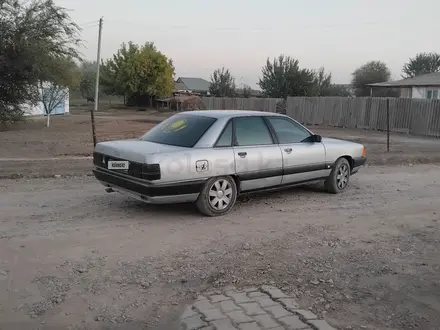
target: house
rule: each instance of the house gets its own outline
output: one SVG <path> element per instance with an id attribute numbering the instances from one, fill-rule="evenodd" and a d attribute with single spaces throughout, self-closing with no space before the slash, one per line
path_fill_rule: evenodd
<path id="1" fill-rule="evenodd" d="M 58 103 L 52 110 L 50 115 L 69 114 L 69 89 L 61 90 L 57 94 L 54 93 L 51 100 L 49 95 L 43 96 L 44 90 L 49 87 L 48 83 L 45 83 L 43 89 L 40 88 L 39 92 L 41 97 L 37 104 L 34 105 L 28 104 L 21 105 L 25 116 L 31 116 L 46 115 L 45 108 L 42 99 L 47 99 L 48 104 L 50 102 L 54 104 Z M 63 99 L 58 102 L 58 100 L 62 97 Z"/>
<path id="2" fill-rule="evenodd" d="M 193 93 L 197 93 L 203 95 L 209 95 L 209 88 L 211 84 L 210 82 L 204 79 L 200 78 L 182 77 L 180 77 L 176 80 L 175 85 L 175 91 L 190 91 Z"/>
<path id="3" fill-rule="evenodd" d="M 368 85 L 371 89 L 372 94 L 374 88 L 394 88 L 400 89 L 400 97 L 403 98 L 426 99 L 440 99 L 440 72 L 436 73 L 431 73 L 418 76 L 412 78 L 408 78 L 400 80 L 380 83 L 370 84 Z"/>

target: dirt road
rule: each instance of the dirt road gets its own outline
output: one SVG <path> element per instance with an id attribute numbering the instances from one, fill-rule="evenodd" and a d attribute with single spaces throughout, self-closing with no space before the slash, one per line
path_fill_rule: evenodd
<path id="1" fill-rule="evenodd" d="M 232 284 L 238 287 L 269 282 L 296 296 L 301 305 L 324 317 L 329 323 L 341 329 L 440 329 L 440 203 L 440 167 L 419 165 L 412 167 L 368 167 L 353 177 L 348 191 L 340 195 L 330 195 L 321 191 L 319 186 L 255 196 L 241 200 L 232 213 L 222 218 L 202 218 L 191 205 L 167 206 L 148 206 L 115 194 L 107 194 L 93 178 L 0 180 L 0 329 L 162 329 L 173 330 L 184 303 L 189 302 L 200 290 Z"/>

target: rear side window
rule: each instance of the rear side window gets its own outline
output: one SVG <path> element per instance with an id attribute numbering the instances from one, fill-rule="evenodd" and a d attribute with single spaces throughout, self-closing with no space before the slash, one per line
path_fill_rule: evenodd
<path id="1" fill-rule="evenodd" d="M 228 147 L 232 146 L 232 132 L 233 134 L 232 125 L 232 121 L 229 121 L 229 122 L 224 130 L 221 135 L 218 141 L 215 146 L 216 147 Z"/>
<path id="2" fill-rule="evenodd" d="M 216 118 L 194 115 L 175 115 L 162 122 L 153 128 L 143 136 L 142 135 L 141 140 L 157 143 L 182 147 L 193 147 L 211 126 L 216 120 Z"/>
<path id="3" fill-rule="evenodd" d="M 238 146 L 266 145 L 273 144 L 273 140 L 269 130 L 263 119 L 260 117 L 254 116 L 249 117 L 239 117 L 235 118 L 235 131 L 236 141 Z"/>

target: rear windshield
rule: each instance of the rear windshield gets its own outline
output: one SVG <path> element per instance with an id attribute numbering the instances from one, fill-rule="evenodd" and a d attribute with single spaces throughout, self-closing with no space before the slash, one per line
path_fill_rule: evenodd
<path id="1" fill-rule="evenodd" d="M 146 133 L 146 134 L 140 138 L 145 141 L 181 147 L 193 147 L 216 120 L 216 118 L 193 115 L 174 115 L 159 124 Z"/>

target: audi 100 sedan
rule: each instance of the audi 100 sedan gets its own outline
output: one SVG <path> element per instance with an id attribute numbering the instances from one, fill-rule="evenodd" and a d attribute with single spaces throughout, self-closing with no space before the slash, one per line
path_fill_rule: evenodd
<path id="1" fill-rule="evenodd" d="M 137 139 L 101 142 L 97 144 L 94 153 L 94 175 L 106 188 L 107 192 L 117 191 L 144 202 L 158 204 L 194 202 L 201 213 L 208 216 L 217 216 L 226 214 L 234 205 L 239 194 L 283 188 L 320 180 L 324 180 L 327 192 L 338 193 L 346 190 L 351 175 L 355 174 L 367 161 L 364 145 L 356 143 L 319 136 L 286 115 L 256 111 L 208 110 L 202 111 L 181 112 L 165 120 Z"/>

